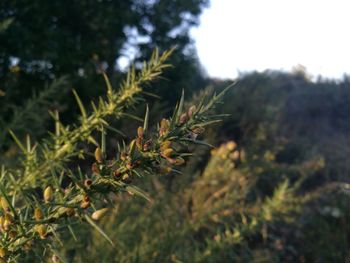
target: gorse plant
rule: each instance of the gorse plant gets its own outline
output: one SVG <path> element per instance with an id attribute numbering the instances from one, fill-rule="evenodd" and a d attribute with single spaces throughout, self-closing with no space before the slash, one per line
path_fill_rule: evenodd
<path id="1" fill-rule="evenodd" d="M 127 116 L 126 110 L 140 102 L 146 84 L 158 78 L 165 68 L 169 67 L 166 61 L 173 51 L 167 51 L 160 55 L 156 49 L 148 63 L 145 63 L 139 72 L 132 68 L 118 90 L 114 90 L 104 74 L 107 90 L 106 96 L 99 98 L 98 104 L 92 103 L 91 113 L 84 107 L 77 93 L 73 92 L 82 113 L 76 125 L 65 126 L 61 123 L 58 112 L 51 112 L 55 125 L 55 132 L 40 143 L 32 143 L 28 135 L 24 144 L 13 132 L 9 131 L 21 151 L 21 164 L 14 167 L 1 167 L 0 181 L 1 203 L 0 227 L 1 231 L 0 246 L 0 257 L 2 262 L 19 260 L 26 250 L 36 249 L 42 256 L 53 255 L 53 261 L 63 260 L 52 245 L 54 240 L 60 243 L 62 231 L 69 231 L 75 238 L 74 225 L 85 221 L 96 229 L 113 245 L 108 235 L 95 223 L 113 207 L 115 201 L 113 197 L 116 193 L 125 192 L 151 200 L 142 190 L 132 184 L 134 178 L 174 172 L 180 172 L 175 168 L 184 164 L 187 157 L 192 154 L 187 151 L 190 144 L 207 144 L 196 139 L 203 132 L 205 126 L 219 121 L 225 115 L 216 115 L 210 112 L 220 100 L 226 90 L 208 100 L 204 97 L 200 103 L 185 109 L 183 94 L 171 117 L 160 120 L 156 130 L 149 129 L 149 112 L 147 106 L 143 125 L 135 131 L 135 138 L 128 143 L 123 141 L 118 147 L 118 154 L 113 158 L 106 158 L 106 130 L 116 130 L 109 125 L 109 119 L 120 119 Z M 79 168 L 79 160 L 93 154 L 95 160 L 90 169 Z M 89 153 L 84 146 L 87 142 L 95 145 L 95 153 Z M 96 134 L 101 134 L 101 143 L 97 143 Z"/>

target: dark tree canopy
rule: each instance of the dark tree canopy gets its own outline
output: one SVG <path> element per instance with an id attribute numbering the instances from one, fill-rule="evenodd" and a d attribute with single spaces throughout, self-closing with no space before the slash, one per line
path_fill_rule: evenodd
<path id="1" fill-rule="evenodd" d="M 41 88 L 46 82 L 63 75 L 69 75 L 75 88 L 82 90 L 88 88 L 90 92 L 96 81 L 96 72 L 100 67 L 111 76 L 118 71 L 117 60 L 126 53 L 131 45 L 136 51 L 136 59 L 142 60 L 149 55 L 154 47 L 158 47 L 162 50 L 177 45 L 177 51 L 172 62 L 181 65 L 182 72 L 188 71 L 193 71 L 179 78 L 179 74 L 175 74 L 179 83 L 187 82 L 186 78 L 200 75 L 189 35 L 189 30 L 191 26 L 198 24 L 198 17 L 204 7 L 208 4 L 208 0 L 70 0 L 50 1 L 44 0 L 2 0 L 0 4 L 0 21 L 10 21 L 6 29 L 0 32 L 0 80 L 2 84 L 1 89 L 6 91 L 7 100 L 18 100 L 22 97 L 30 94 L 33 90 Z M 94 95 L 98 94 L 98 90 L 89 94 L 86 90 L 80 93 Z"/>

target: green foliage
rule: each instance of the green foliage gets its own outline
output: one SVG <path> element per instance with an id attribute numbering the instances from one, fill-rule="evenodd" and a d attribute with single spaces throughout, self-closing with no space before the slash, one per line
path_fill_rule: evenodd
<path id="1" fill-rule="evenodd" d="M 328 111 L 321 111 L 327 96 L 333 98 L 327 107 L 335 109 L 348 92 L 347 83 L 312 83 L 298 75 L 272 74 L 254 74 L 243 77 L 224 97 L 225 103 L 217 109 L 231 115 L 221 123 L 217 123 L 207 129 L 203 139 L 214 145 L 234 137 L 240 143 L 227 142 L 212 150 L 210 158 L 199 146 L 194 152 L 188 166 L 182 170 L 183 175 L 144 178 L 143 184 L 154 202 L 136 201 L 125 196 L 119 196 L 116 200 L 118 210 L 104 218 L 102 226 L 116 246 L 111 249 L 104 240 L 98 238 L 98 233 L 87 233 L 79 229 L 85 238 L 83 248 L 75 247 L 73 240 L 69 240 L 70 250 L 62 248 L 61 252 L 72 261 L 83 262 L 220 262 L 224 261 L 241 262 L 347 262 L 349 258 L 348 228 L 349 202 L 349 187 L 347 183 L 338 179 L 348 176 L 339 165 L 341 153 L 339 148 L 323 148 L 328 135 L 329 121 Z M 308 122 L 300 118 L 308 118 L 310 108 L 324 113 L 316 116 L 320 122 L 307 128 Z M 339 129 L 334 129 L 333 143 L 343 142 L 341 135 L 346 129 L 345 117 L 339 117 L 344 125 Z M 196 96 L 191 103 L 184 106 L 199 103 L 200 99 Z M 319 99 L 313 100 L 313 94 L 320 91 Z M 292 113 L 299 108 L 298 119 Z M 331 156 L 337 163 L 328 161 Z M 301 131 L 308 136 L 302 136 L 297 131 Z M 334 92 L 343 96 L 333 94 L 333 89 L 340 89 Z M 297 104 L 291 109 L 290 102 Z M 331 170 L 334 177 L 327 176 Z M 342 104 L 344 111 L 347 104 Z"/>
<path id="2" fill-rule="evenodd" d="M 164 63 L 173 51 L 165 52 L 159 56 L 157 49 L 139 72 L 132 67 L 118 90 L 114 90 L 104 74 L 107 90 L 106 95 L 98 99 L 98 104 L 92 103 L 92 112 L 86 110 L 76 91 L 72 91 L 82 112 L 77 124 L 65 127 L 60 121 L 58 112 L 52 112 L 52 116 L 55 121 L 55 132 L 42 142 L 33 144 L 27 135 L 25 145 L 11 130 L 10 133 L 22 153 L 21 163 L 10 167 L 2 167 L 0 177 L 1 207 L 0 226 L 2 233 L 0 241 L 0 258 L 13 261 L 26 256 L 25 250 L 29 249 L 47 256 L 47 250 L 63 260 L 64 256 L 58 256 L 56 245 L 63 245 L 62 232 L 66 228 L 76 240 L 74 226 L 78 223 L 87 222 L 113 246 L 116 246 L 107 233 L 94 222 L 99 220 L 113 207 L 115 196 L 122 192 L 141 197 L 151 202 L 152 200 L 145 192 L 131 183 L 137 178 L 149 177 L 153 175 L 175 172 L 180 173 L 174 166 L 183 166 L 186 157 L 191 155 L 187 149 L 191 144 L 206 144 L 195 138 L 204 131 L 204 127 L 220 120 L 221 116 L 210 113 L 215 107 L 227 89 L 211 98 L 205 98 L 196 106 L 184 109 L 184 92 L 171 118 L 161 120 L 156 132 L 148 128 L 149 110 L 146 111 L 143 127 L 137 128 L 136 137 L 128 144 L 118 145 L 118 152 L 116 157 L 107 160 L 106 129 L 116 130 L 107 122 L 109 118 L 118 119 L 124 117 L 127 109 L 140 101 L 144 85 L 157 78 L 169 65 Z M 80 159 L 88 158 L 91 153 L 86 153 L 86 142 L 96 145 L 91 171 L 79 168 Z M 101 144 L 97 143 L 94 134 L 98 130 L 101 134 Z"/>

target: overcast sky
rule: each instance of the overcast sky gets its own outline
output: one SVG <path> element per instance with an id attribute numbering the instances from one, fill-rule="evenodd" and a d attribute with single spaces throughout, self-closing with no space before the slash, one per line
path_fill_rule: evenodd
<path id="1" fill-rule="evenodd" d="M 211 0 L 211 6 L 202 13 L 200 26 L 191 31 L 196 43 L 199 58 L 211 77 L 235 78 L 239 70 L 243 72 L 254 70 L 276 69 L 291 70 L 294 66 L 303 65 L 312 76 L 320 75 L 333 78 L 341 78 L 345 72 L 350 73 L 350 0 Z"/>

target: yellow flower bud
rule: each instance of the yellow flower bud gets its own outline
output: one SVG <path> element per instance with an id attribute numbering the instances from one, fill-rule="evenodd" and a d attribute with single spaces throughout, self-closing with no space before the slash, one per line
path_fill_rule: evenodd
<path id="1" fill-rule="evenodd" d="M 163 151 L 169 148 L 170 148 L 171 144 L 171 141 L 165 141 L 161 143 L 160 147 L 161 151 Z"/>
<path id="2" fill-rule="evenodd" d="M 35 208 L 34 213 L 34 218 L 38 221 L 42 219 L 43 218 L 43 214 L 41 209 L 39 208 Z"/>
<path id="3" fill-rule="evenodd" d="M 165 135 L 168 131 L 169 125 L 169 121 L 166 119 L 162 119 L 160 123 L 159 135 L 161 136 Z"/>
<path id="4" fill-rule="evenodd" d="M 53 197 L 53 191 L 51 187 L 52 186 L 48 186 L 44 191 L 44 199 L 45 203 L 47 203 L 51 201 Z"/>
<path id="5" fill-rule="evenodd" d="M 4 258 L 6 256 L 7 252 L 6 248 L 1 247 L 0 250 L 0 258 Z"/>
<path id="6" fill-rule="evenodd" d="M 3 196 L 0 200 L 1 206 L 2 208 L 5 212 L 9 212 L 10 211 L 8 202 L 7 201 Z"/>
<path id="7" fill-rule="evenodd" d="M 169 158 L 173 155 L 174 151 L 172 148 L 167 148 L 169 149 L 166 149 L 161 153 L 163 157 L 168 158 Z"/>
<path id="8" fill-rule="evenodd" d="M 5 217 L 5 221 L 7 221 L 11 223 L 13 222 L 13 217 L 9 214 L 8 213 L 6 214 L 5 215 L 4 219 Z"/>
<path id="9" fill-rule="evenodd" d="M 92 219 L 97 221 L 98 220 L 102 218 L 106 213 L 109 209 L 107 208 L 103 208 L 101 209 L 100 209 L 94 212 L 91 217 Z"/>
<path id="10" fill-rule="evenodd" d="M 88 208 L 90 204 L 90 201 L 83 200 L 80 205 L 81 208 L 84 209 Z"/>
<path id="11" fill-rule="evenodd" d="M 138 127 L 137 132 L 137 134 L 139 138 L 143 138 L 144 134 L 144 130 L 143 127 L 139 126 L 141 127 Z"/>
<path id="12" fill-rule="evenodd" d="M 102 163 L 103 161 L 103 155 L 102 151 L 100 147 L 97 147 L 95 151 L 95 158 L 98 163 Z"/>
<path id="13" fill-rule="evenodd" d="M 4 228 L 4 223 L 5 219 L 4 216 L 0 216 L 0 230 L 2 231 L 6 230 Z"/>
<path id="14" fill-rule="evenodd" d="M 45 239 L 47 234 L 47 229 L 46 225 L 40 224 L 41 225 L 36 225 L 35 229 L 36 231 L 39 235 L 41 239 Z"/>

